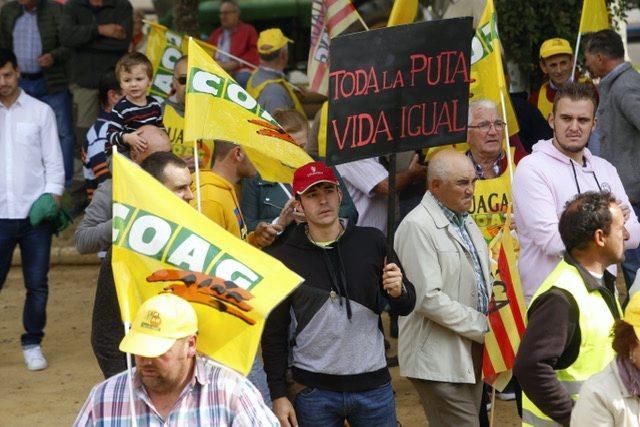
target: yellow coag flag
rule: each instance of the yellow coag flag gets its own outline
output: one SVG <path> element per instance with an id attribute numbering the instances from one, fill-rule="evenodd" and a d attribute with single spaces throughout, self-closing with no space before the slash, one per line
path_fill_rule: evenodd
<path id="1" fill-rule="evenodd" d="M 510 99 L 504 75 L 501 53 L 501 46 L 499 38 L 497 23 L 497 17 L 494 6 L 493 0 L 487 0 L 486 6 L 480 20 L 472 41 L 471 58 L 471 68 L 470 101 L 482 99 L 488 99 L 494 101 L 498 107 L 498 112 L 502 113 L 502 98 L 504 98 L 509 131 L 509 135 L 513 135 L 519 131 L 518 123 Z"/>
<path id="2" fill-rule="evenodd" d="M 131 322 L 141 302 L 159 293 L 171 292 L 191 302 L 197 313 L 199 322 L 198 349 L 212 358 L 246 375 L 250 369 L 258 348 L 266 317 L 271 310 L 304 280 L 286 268 L 283 264 L 232 235 L 199 213 L 136 165 L 118 153 L 113 154 L 113 230 L 112 265 L 123 322 Z"/>
<path id="3" fill-rule="evenodd" d="M 397 25 L 408 24 L 414 22 L 416 16 L 418 11 L 418 0 L 395 0 L 389 17 L 387 26 L 389 27 Z"/>
<path id="4" fill-rule="evenodd" d="M 187 53 L 187 41 L 188 37 L 172 31 L 161 25 L 154 22 L 145 21 L 145 24 L 149 25 L 149 33 L 147 41 L 146 54 L 153 66 L 153 70 L 152 85 L 149 92 L 150 95 L 163 99 L 168 98 L 171 92 L 171 82 L 176 62 L 179 58 Z M 197 43 L 212 57 L 215 47 L 205 42 L 198 40 Z"/>
<path id="5" fill-rule="evenodd" d="M 150 27 L 147 43 L 146 54 L 153 66 L 152 85 L 149 92 L 151 96 L 166 100 L 171 92 L 171 83 L 176 62 L 182 56 L 187 54 L 187 38 L 156 23 L 144 21 Z M 177 155 L 184 158 L 193 156 L 193 140 L 184 140 L 184 111 L 178 111 L 168 102 L 164 108 L 163 122 L 171 141 L 172 151 Z M 198 142 L 198 155 L 200 159 L 200 163 L 206 167 L 210 165 L 213 148 L 213 141 L 201 139 Z M 198 43 L 208 54 L 212 55 L 215 47 L 199 40 Z"/>
<path id="6" fill-rule="evenodd" d="M 301 148 L 297 146 L 293 140 L 279 125 L 268 112 L 264 109 L 239 85 L 200 47 L 190 38 L 189 45 L 189 53 L 185 119 L 185 140 L 212 139 L 221 139 L 241 145 L 261 175 L 263 179 L 274 182 L 291 182 L 294 170 L 314 160 Z"/>
<path id="7" fill-rule="evenodd" d="M 582 34 L 599 31 L 601 30 L 610 28 L 608 10 L 604 0 L 584 0 L 583 3 L 579 28 L 579 33 Z"/>

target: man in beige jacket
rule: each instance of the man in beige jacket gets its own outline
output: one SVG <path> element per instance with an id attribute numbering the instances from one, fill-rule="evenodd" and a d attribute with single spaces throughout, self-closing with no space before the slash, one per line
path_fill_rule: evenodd
<path id="1" fill-rule="evenodd" d="M 419 205 L 404 218 L 395 235 L 395 249 L 405 269 L 406 277 L 414 284 L 416 291 L 416 307 L 410 315 L 399 320 L 399 355 L 400 373 L 411 380 L 418 392 L 430 427 L 458 425 L 475 426 L 479 424 L 478 418 L 482 389 L 481 371 L 484 334 L 488 331 L 487 312 L 490 293 L 489 252 L 480 231 L 467 212 L 471 205 L 476 177 L 473 165 L 465 155 L 452 150 L 445 150 L 436 154 L 430 161 L 428 171 L 428 190 Z"/>

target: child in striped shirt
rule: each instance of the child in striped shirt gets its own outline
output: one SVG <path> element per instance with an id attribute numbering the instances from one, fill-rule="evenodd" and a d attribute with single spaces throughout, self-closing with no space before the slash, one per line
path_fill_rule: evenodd
<path id="1" fill-rule="evenodd" d="M 161 103 L 146 94 L 151 85 L 152 71 L 152 64 L 144 54 L 137 52 L 126 53 L 117 63 L 115 71 L 124 96 L 113 108 L 111 121 L 107 131 L 108 143 L 107 152 L 110 153 L 112 145 L 116 145 L 120 151 L 127 152 L 131 150 L 143 152 L 147 149 L 147 142 L 138 132 L 139 128 L 145 125 L 154 125 L 163 128 Z"/>

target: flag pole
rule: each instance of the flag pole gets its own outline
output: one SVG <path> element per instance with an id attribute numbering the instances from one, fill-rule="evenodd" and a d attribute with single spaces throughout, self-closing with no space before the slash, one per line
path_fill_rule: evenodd
<path id="1" fill-rule="evenodd" d="M 135 406 L 135 396 L 133 386 L 133 375 L 132 360 L 131 353 L 126 352 L 126 357 L 128 376 L 129 377 L 128 386 L 130 397 L 130 405 L 129 405 L 131 416 L 132 426 L 137 427 L 137 422 Z M 123 322 L 125 333 L 125 337 L 131 326 L 131 322 Z"/>
<path id="2" fill-rule="evenodd" d="M 491 403 L 490 419 L 489 426 L 493 427 L 494 423 L 495 405 L 496 390 L 492 386 Z"/>
<path id="3" fill-rule="evenodd" d="M 255 70 L 259 67 L 242 59 L 218 48 L 217 46 L 213 45 L 211 45 L 216 51 L 217 52 L 226 56 L 238 62 Z"/>
<path id="4" fill-rule="evenodd" d="M 365 31 L 369 31 L 369 28 L 363 19 L 357 11 L 357 9 L 356 8 L 357 17 L 362 26 L 364 27 Z M 354 7 L 355 9 L 355 6 Z"/>
<path id="5" fill-rule="evenodd" d="M 196 204 L 198 212 L 202 213 L 201 206 L 201 196 L 200 183 L 199 168 L 198 143 L 202 140 L 198 139 L 198 140 L 194 141 L 194 167 L 196 195 Z"/>
<path id="6" fill-rule="evenodd" d="M 505 136 L 504 134 L 506 150 L 505 148 L 505 154 L 507 157 L 507 162 L 510 178 L 513 181 L 513 173 L 514 175 L 513 166 L 513 160 L 511 154 L 509 140 L 509 131 L 506 110 L 505 104 L 506 102 L 503 88 L 500 88 L 501 107 L 503 119 L 505 123 Z"/>
<path id="7" fill-rule="evenodd" d="M 581 32 L 579 32 L 578 35 L 576 43 L 576 47 L 574 51 L 574 58 L 572 71 L 571 76 L 571 81 L 574 81 L 575 75 L 575 73 L 577 66 L 578 55 L 581 38 Z"/>
<path id="8" fill-rule="evenodd" d="M 127 369 L 129 378 L 128 385 L 129 392 L 130 396 L 130 409 L 132 424 L 133 427 L 137 427 L 137 422 L 135 408 L 135 397 L 133 389 L 133 380 L 132 361 L 130 353 L 126 353 Z M 128 332 L 131 326 L 131 322 L 123 322 L 125 337 Z M 118 149 L 116 145 L 112 145 L 112 156 L 118 155 Z M 116 177 L 113 169 L 112 174 L 112 179 Z M 113 228 L 112 230 L 112 238 L 113 236 Z"/>

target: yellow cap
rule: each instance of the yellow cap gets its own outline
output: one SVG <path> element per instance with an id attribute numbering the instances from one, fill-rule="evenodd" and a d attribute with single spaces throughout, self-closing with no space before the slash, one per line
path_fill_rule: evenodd
<path id="1" fill-rule="evenodd" d="M 540 50 L 540 58 L 543 59 L 556 55 L 560 54 L 564 54 L 573 55 L 573 51 L 572 48 L 567 40 L 560 38 L 553 38 L 547 40 L 541 45 Z"/>
<path id="2" fill-rule="evenodd" d="M 285 36 L 280 29 L 276 28 L 272 28 L 260 32 L 257 44 L 258 52 L 262 54 L 268 54 L 276 51 L 280 49 L 288 43 L 293 43 L 293 41 Z"/>
<path id="3" fill-rule="evenodd" d="M 197 334 L 197 316 L 191 304 L 185 300 L 173 294 L 163 293 L 146 300 L 139 308 L 132 326 L 118 346 L 121 351 L 149 358 L 158 357 L 167 352 L 178 339 Z"/>
<path id="4" fill-rule="evenodd" d="M 626 308 L 623 320 L 627 323 L 633 326 L 635 333 L 640 341 L 640 292 L 635 292 L 631 297 L 629 302 Z"/>

